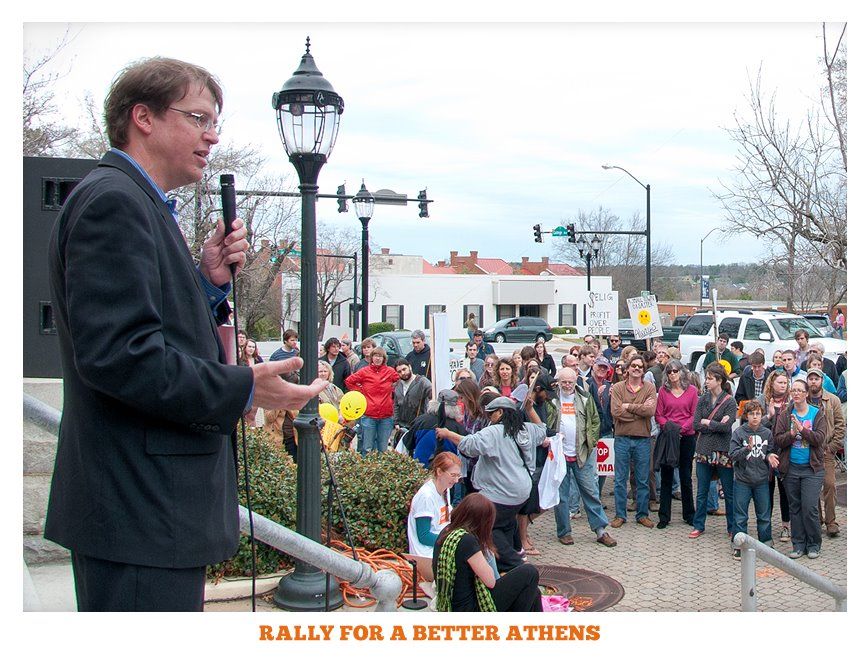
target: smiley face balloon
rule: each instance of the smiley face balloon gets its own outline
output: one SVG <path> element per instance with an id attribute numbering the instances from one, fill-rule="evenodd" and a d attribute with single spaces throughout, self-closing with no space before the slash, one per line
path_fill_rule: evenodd
<path id="1" fill-rule="evenodd" d="M 345 420 L 354 420 L 359 418 L 364 414 L 367 405 L 365 397 L 358 391 L 350 391 L 343 396 L 340 402 L 340 410 Z"/>
<path id="2" fill-rule="evenodd" d="M 649 311 L 645 309 L 641 309 L 638 314 L 638 321 L 643 325 L 648 325 L 651 321 L 651 315 Z"/>

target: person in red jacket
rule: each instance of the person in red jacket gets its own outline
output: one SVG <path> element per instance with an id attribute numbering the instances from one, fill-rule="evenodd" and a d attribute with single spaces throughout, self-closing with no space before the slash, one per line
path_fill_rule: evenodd
<path id="1" fill-rule="evenodd" d="M 364 456 L 374 449 L 382 453 L 387 450 L 390 435 L 394 427 L 393 416 L 393 384 L 400 379 L 396 370 L 386 364 L 386 354 L 384 348 L 376 347 L 370 352 L 371 364 L 353 373 L 345 379 L 347 391 L 359 391 L 364 395 L 367 404 L 365 413 L 360 420 L 362 441 L 358 451 Z"/>

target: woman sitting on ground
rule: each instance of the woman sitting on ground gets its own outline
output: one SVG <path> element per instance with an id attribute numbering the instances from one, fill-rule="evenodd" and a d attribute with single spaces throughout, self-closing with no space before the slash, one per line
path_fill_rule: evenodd
<path id="1" fill-rule="evenodd" d="M 541 596 L 538 588 L 539 574 L 535 566 L 526 563 L 516 567 L 499 578 L 486 555 L 495 555 L 492 532 L 496 514 L 495 505 L 479 493 L 471 493 L 453 510 L 450 524 L 442 530 L 433 550 L 433 566 L 437 587 L 436 607 L 438 611 L 469 612 L 542 612 Z"/>
<path id="2" fill-rule="evenodd" d="M 432 558 L 434 545 L 441 531 L 450 521 L 452 507 L 449 490 L 461 478 L 460 461 L 457 455 L 450 452 L 441 452 L 433 458 L 430 470 L 431 476 L 413 496 L 407 522 L 407 531 L 410 554 Z"/>

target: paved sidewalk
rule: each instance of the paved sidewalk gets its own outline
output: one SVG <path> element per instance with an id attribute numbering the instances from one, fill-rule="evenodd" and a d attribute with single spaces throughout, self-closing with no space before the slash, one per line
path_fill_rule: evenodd
<path id="1" fill-rule="evenodd" d="M 573 546 L 563 546 L 556 540 L 553 512 L 544 513 L 530 528 L 531 539 L 542 555 L 529 558 L 533 563 L 581 568 L 603 573 L 619 581 L 625 589 L 624 598 L 610 611 L 740 611 L 740 562 L 732 559 L 723 516 L 708 516 L 705 534 L 697 539 L 688 539 L 690 528 L 680 520 L 680 501 L 673 501 L 673 523 L 663 530 L 645 528 L 635 522 L 633 512 L 625 525 L 609 532 L 618 540 L 618 546 L 610 549 L 596 543 L 584 515 L 572 521 Z M 759 611 L 834 611 L 834 600 L 777 569 L 757 560 L 757 598 Z M 45 608 L 52 610 L 75 610 L 69 563 L 38 566 L 30 569 L 34 584 Z M 842 533 L 834 540 L 824 536 L 821 557 L 815 560 L 800 559 L 801 564 L 841 585 L 847 585 L 847 508 L 838 506 L 837 513 Z M 206 612 L 250 611 L 249 599 L 206 602 Z M 231 589 L 231 595 L 243 597 L 249 594 L 249 580 L 223 584 L 216 590 L 209 586 L 209 598 Z M 612 485 L 608 483 L 602 499 L 611 518 L 615 500 L 609 493 Z M 281 611 L 265 596 L 256 603 L 258 611 Z M 776 504 L 773 520 L 774 537 L 778 536 L 780 525 L 779 509 Z M 776 548 L 785 553 L 790 550 L 791 543 L 776 542 Z M 356 609 L 345 606 L 342 611 L 369 611 L 373 608 Z M 846 476 L 839 474 L 839 483 L 844 483 Z M 657 514 L 652 512 L 651 517 L 656 524 Z"/>

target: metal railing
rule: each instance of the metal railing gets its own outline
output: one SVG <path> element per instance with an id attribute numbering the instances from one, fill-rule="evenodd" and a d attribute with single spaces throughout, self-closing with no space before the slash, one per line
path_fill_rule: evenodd
<path id="1" fill-rule="evenodd" d="M 818 574 L 745 533 L 738 532 L 733 539 L 734 547 L 741 550 L 741 587 L 742 611 L 757 611 L 756 559 L 758 555 L 765 562 L 780 569 L 817 590 L 834 598 L 835 602 L 835 611 L 842 612 L 847 611 L 847 589 Z"/>
<path id="2" fill-rule="evenodd" d="M 254 512 L 254 532 L 257 540 L 346 581 L 355 588 L 367 588 L 378 602 L 375 610 L 387 612 L 395 611 L 402 586 L 400 578 L 395 571 L 387 569 L 375 571 L 367 564 L 353 560 Z M 48 432 L 55 434 L 59 431 L 61 412 L 24 392 L 24 420 L 33 424 Z M 248 509 L 240 505 L 238 509 L 241 532 L 250 535 Z M 30 577 L 25 563 L 25 578 Z"/>

